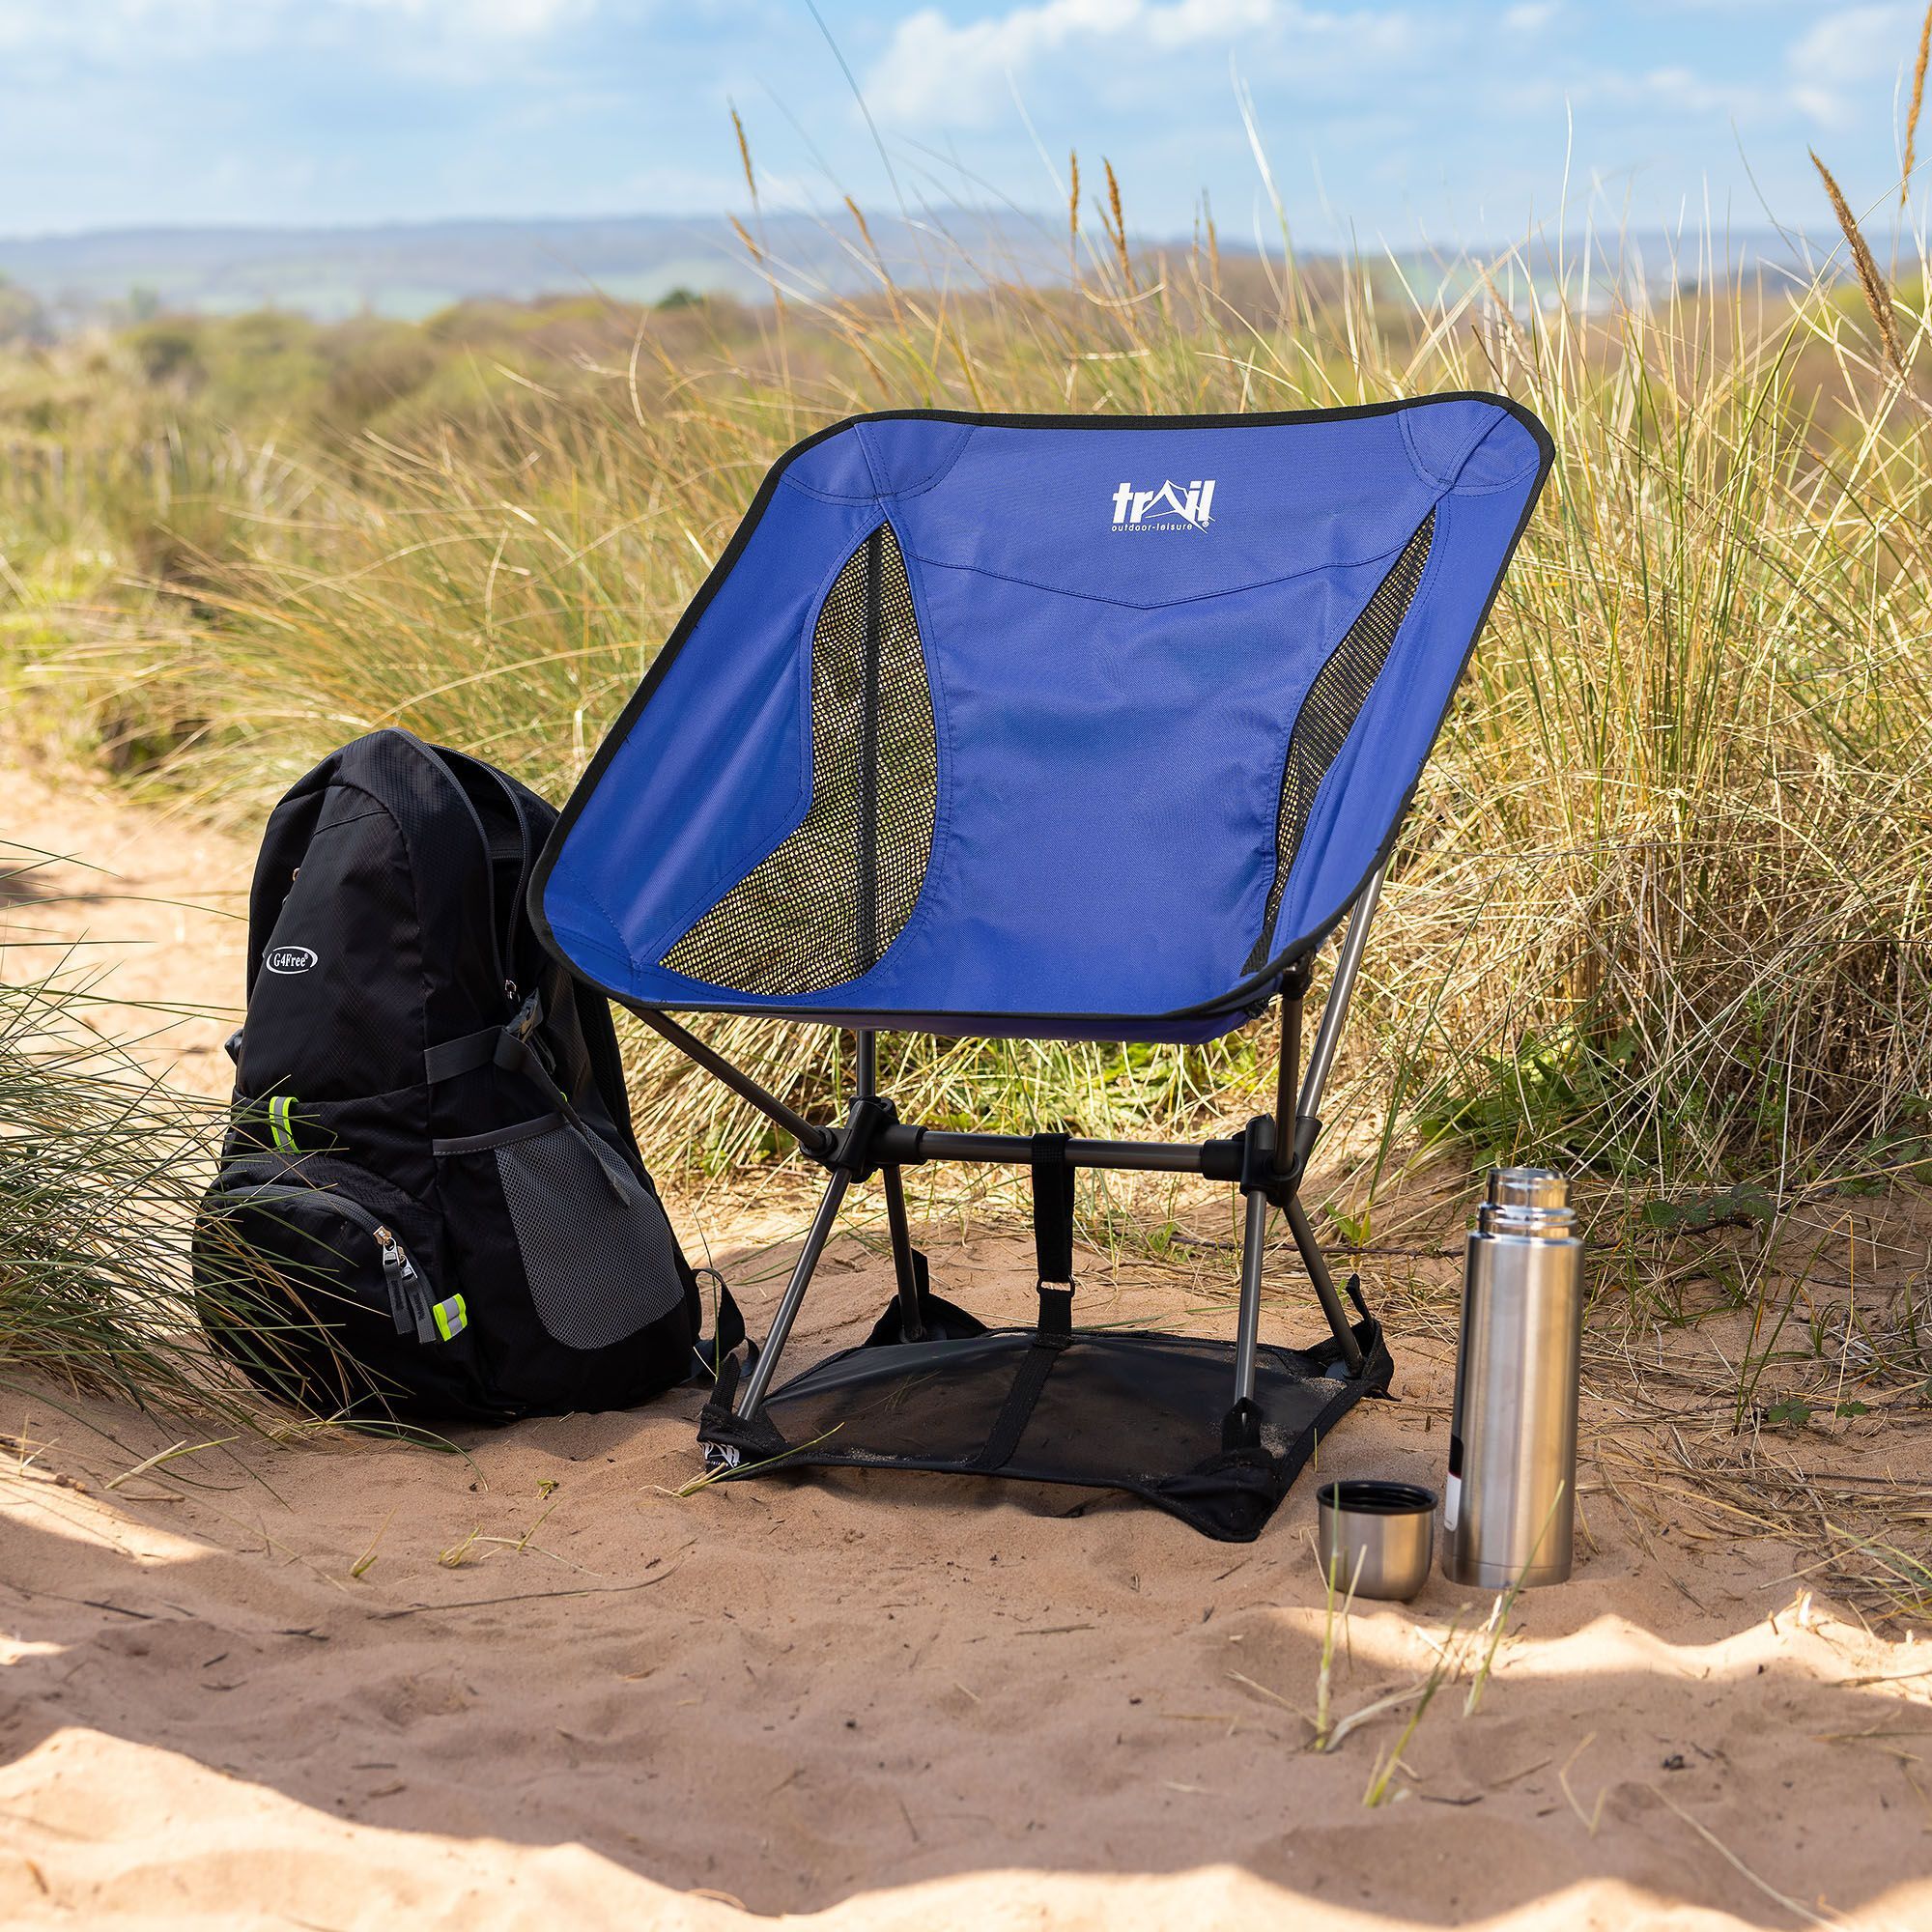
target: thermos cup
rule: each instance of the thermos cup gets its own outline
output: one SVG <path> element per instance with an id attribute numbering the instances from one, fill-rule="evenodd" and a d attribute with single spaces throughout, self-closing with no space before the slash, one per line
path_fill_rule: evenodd
<path id="1" fill-rule="evenodd" d="M 1427 1581 L 1431 1570 L 1437 1497 L 1432 1490 L 1405 1482 L 1378 1480 L 1348 1480 L 1327 1482 L 1318 1489 L 1318 1546 L 1324 1575 L 1332 1590 L 1368 1598 L 1406 1600 L 1415 1596 Z"/>
<path id="2" fill-rule="evenodd" d="M 1514 1168 L 1491 1171 L 1487 1196 L 1466 1242 L 1465 1271 L 1443 1520 L 1443 1572 L 1452 1581 L 1496 1589 L 1565 1581 L 1572 1568 L 1579 1357 L 1583 1297 L 1582 1244 L 1573 1234 L 1566 1180 L 1547 1169 Z"/>

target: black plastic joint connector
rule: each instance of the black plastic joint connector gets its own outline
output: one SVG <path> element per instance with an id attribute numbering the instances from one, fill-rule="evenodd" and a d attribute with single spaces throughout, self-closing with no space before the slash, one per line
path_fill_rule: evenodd
<path id="1" fill-rule="evenodd" d="M 1274 1121 L 1268 1116 L 1259 1116 L 1250 1121 L 1238 1144 L 1240 1160 L 1237 1183 L 1241 1193 L 1261 1193 L 1273 1207 L 1284 1209 L 1295 1195 L 1301 1173 L 1300 1161 L 1291 1150 L 1283 1166 L 1277 1168 Z"/>
<path id="2" fill-rule="evenodd" d="M 895 1107 L 892 1099 L 874 1095 L 853 1099 L 844 1124 L 828 1147 L 814 1155 L 829 1169 L 845 1172 L 853 1182 L 864 1182 L 884 1163 L 880 1138 L 899 1122 Z"/>
<path id="3" fill-rule="evenodd" d="M 1280 985 L 1280 992 L 1286 1001 L 1303 1000 L 1313 984 L 1313 963 L 1311 958 L 1303 957 L 1285 971 Z"/>
<path id="4" fill-rule="evenodd" d="M 1207 1141 L 1202 1148 L 1201 1173 L 1208 1179 L 1232 1183 L 1239 1181 L 1243 1173 L 1245 1140 L 1243 1136 L 1232 1136 Z"/>

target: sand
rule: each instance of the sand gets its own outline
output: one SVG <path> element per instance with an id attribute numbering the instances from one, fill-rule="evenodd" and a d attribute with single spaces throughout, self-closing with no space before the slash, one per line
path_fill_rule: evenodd
<path id="1" fill-rule="evenodd" d="M 89 995 L 82 1016 L 100 1036 L 183 1089 L 222 1097 L 230 1090 L 232 1069 L 220 1044 L 240 1020 L 243 996 L 246 895 L 253 856 L 243 845 L 182 814 L 134 810 L 81 773 L 23 763 L 0 743 L 0 974 L 11 983 L 47 979 Z"/>
<path id="2" fill-rule="evenodd" d="M 1151 1510 L 1077 1492 L 874 1472 L 773 1479 L 673 1495 L 696 1471 L 691 1393 L 631 1414 L 567 1418 L 460 1436 L 457 1453 L 345 1438 L 197 1447 L 142 1468 L 178 1436 L 124 1409 L 31 1392 L 0 1398 L 0 1924 L 729 1927 L 757 1913 L 845 1927 L 1634 1926 L 1932 1925 L 1932 1641 L 1813 1592 L 1815 1552 L 1641 1477 L 1649 1443 L 1719 1429 L 1703 1396 L 1662 1365 L 1645 1391 L 1595 1375 L 1586 1410 L 1582 1556 L 1575 1581 L 1515 1604 L 1475 1711 L 1466 1710 L 1492 1599 L 1435 1578 L 1411 1605 L 1360 1605 L 1337 1632 L 1332 1709 L 1342 1719 L 1424 1680 L 1447 1647 L 1459 1662 L 1405 1743 L 1413 1699 L 1362 1720 L 1329 1752 L 1310 1747 L 1324 1625 L 1308 1474 L 1256 1545 L 1217 1545 Z M 1323 1448 L 1323 1472 L 1439 1480 L 1449 1368 L 1440 1264 L 1390 1264 L 1367 1282 L 1391 1302 L 1399 1401 L 1363 1406 Z M 13 835 L 111 865 L 151 899 L 234 892 L 249 854 L 83 791 L 13 777 Z M 148 934 L 113 969 L 123 997 L 235 998 L 240 934 L 222 919 L 69 904 L 46 893 L 9 921 Z M 1185 1268 L 1086 1257 L 1088 1314 L 1223 1325 L 1228 1296 Z M 989 1316 L 1020 1316 L 1028 1299 L 1024 1242 L 988 1229 L 927 1235 L 938 1285 Z M 800 1323 L 796 1360 L 859 1338 L 890 1293 L 889 1264 L 847 1238 Z M 1815 1432 L 1788 1454 L 1926 1481 L 1923 1425 L 1900 1411 Z M 712 1201 L 679 1210 L 709 1240 L 758 1323 L 778 1285 L 759 1219 Z M 198 1022 L 186 1076 L 219 1086 L 215 1016 Z M 1313 1332 L 1284 1268 L 1276 1332 Z M 1384 1804 L 1364 1797 L 1401 1743 Z"/>

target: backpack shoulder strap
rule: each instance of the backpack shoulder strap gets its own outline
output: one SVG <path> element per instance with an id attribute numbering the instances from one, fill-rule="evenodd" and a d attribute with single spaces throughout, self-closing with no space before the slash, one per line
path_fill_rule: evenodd
<path id="1" fill-rule="evenodd" d="M 527 912 L 527 895 L 536 861 L 556 816 L 554 810 L 536 795 L 487 761 L 439 746 L 438 752 L 476 804 L 478 792 L 501 803 L 501 809 L 488 810 L 486 818 L 516 830 L 516 839 L 498 849 L 505 857 L 505 885 L 513 860 L 517 875 L 514 892 L 497 907 L 504 961 L 529 961 L 528 966 L 509 968 L 520 980 L 530 975 L 525 990 L 544 987 L 546 1004 L 554 1007 L 562 998 L 570 998 L 599 1097 L 611 1121 L 626 1147 L 641 1163 L 641 1151 L 637 1145 L 622 1063 L 608 1000 L 555 965 L 538 945 Z"/>
<path id="2" fill-rule="evenodd" d="M 484 821 L 493 866 L 501 860 L 503 871 L 497 911 L 501 955 L 517 982 L 534 984 L 535 962 L 541 958 L 528 926 L 526 902 L 530 877 L 555 814 L 546 804 L 489 762 L 440 746 L 435 748 Z M 526 959 L 532 962 L 528 968 L 517 963 Z"/>

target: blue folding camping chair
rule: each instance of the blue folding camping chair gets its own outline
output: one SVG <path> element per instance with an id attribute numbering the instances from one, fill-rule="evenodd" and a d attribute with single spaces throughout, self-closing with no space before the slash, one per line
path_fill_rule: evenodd
<path id="1" fill-rule="evenodd" d="M 699 1427 L 711 1464 L 732 1474 L 804 1463 L 964 1470 L 1127 1489 L 1223 1538 L 1256 1535 L 1321 1435 L 1362 1395 L 1387 1391 L 1390 1355 L 1353 1280 L 1338 1291 L 1298 1198 L 1338 1038 L 1398 827 L 1553 454 L 1542 425 L 1506 398 L 1465 392 L 1352 409 L 1236 417 L 1083 418 L 895 412 L 843 421 L 785 454 L 571 798 L 531 887 L 537 929 L 570 969 L 628 1007 L 791 1134 L 830 1178 L 764 1346 L 742 1384 L 727 1364 Z M 1246 1023 L 1280 997 L 1283 1031 L 1277 1106 L 1239 1134 L 1190 1146 L 939 1130 L 901 1121 L 877 1085 L 877 1032 L 1200 1043 Z M 1235 1342 L 1081 1330 L 1072 1323 L 1072 1173 L 1082 1167 L 1199 1174 L 1241 1189 L 1246 1220 Z M 934 1292 L 907 1224 L 902 1170 L 936 1159 L 1031 1166 L 1041 1290 L 1035 1324 L 992 1331 Z M 846 1189 L 876 1173 L 884 1183 L 897 1292 L 869 1343 L 772 1384 Z M 753 1014 L 857 1031 L 857 1094 L 840 1127 L 808 1121 L 668 1016 L 673 1010 Z M 1310 1350 L 1259 1344 L 1264 1242 L 1271 1208 L 1282 1209 L 1332 1334 Z M 1302 1006 L 1313 953 L 1353 909 L 1306 1071 L 1299 1068 Z"/>

